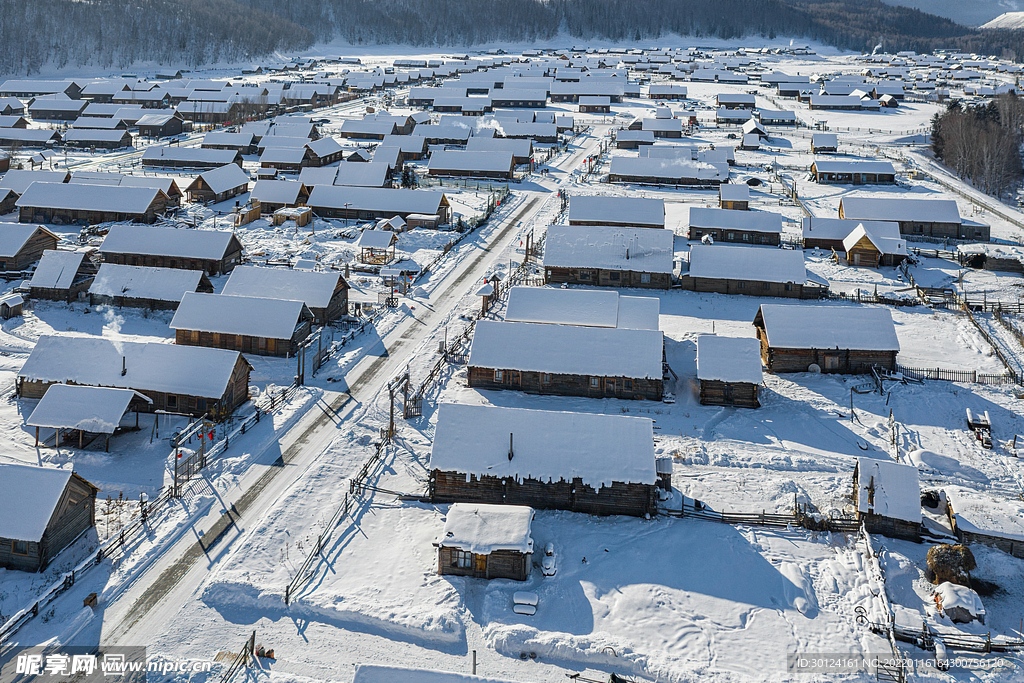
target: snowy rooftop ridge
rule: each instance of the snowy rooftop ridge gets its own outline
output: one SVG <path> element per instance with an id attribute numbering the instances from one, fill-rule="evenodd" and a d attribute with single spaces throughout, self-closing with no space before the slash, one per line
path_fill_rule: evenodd
<path id="1" fill-rule="evenodd" d="M 534 544 L 531 533 L 534 511 L 530 507 L 518 505 L 455 503 L 448 510 L 442 534 L 438 541 L 439 546 L 458 548 L 476 554 L 486 555 L 499 550 L 508 550 L 527 554 L 533 552 Z"/>
<path id="2" fill-rule="evenodd" d="M 60 469 L 0 463 L 0 500 L 4 501 L 4 514 L 0 516 L 0 538 L 36 542 L 40 540 L 72 474 L 71 469 Z"/>
<path id="3" fill-rule="evenodd" d="M 857 510 L 861 513 L 868 513 L 920 524 L 922 517 L 920 499 L 920 490 L 917 467 L 860 456 L 857 460 L 858 478 L 858 489 L 856 493 Z"/>
<path id="4" fill-rule="evenodd" d="M 532 410 L 527 409 L 455 404 L 443 404 L 439 408 L 429 468 L 449 472 L 500 477 L 527 478 L 548 482 L 578 478 L 596 489 L 614 482 L 655 484 L 656 478 L 652 420 L 640 417 Z M 509 461 L 510 433 L 513 456 Z"/>
<path id="5" fill-rule="evenodd" d="M 669 273 L 673 272 L 674 246 L 674 234 L 671 230 L 635 227 L 579 226 L 551 225 L 548 229 L 545 246 L 544 265 L 548 267 L 592 268 L 653 273 Z"/>

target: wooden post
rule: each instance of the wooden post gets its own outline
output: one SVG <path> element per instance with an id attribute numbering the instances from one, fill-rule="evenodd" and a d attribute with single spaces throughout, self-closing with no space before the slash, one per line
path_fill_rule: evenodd
<path id="1" fill-rule="evenodd" d="M 38 448 L 39 446 L 39 426 L 35 427 L 35 447 Z"/>

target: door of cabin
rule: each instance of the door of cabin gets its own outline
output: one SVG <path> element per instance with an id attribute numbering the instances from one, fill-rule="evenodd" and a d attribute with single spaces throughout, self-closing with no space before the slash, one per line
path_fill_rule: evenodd
<path id="1" fill-rule="evenodd" d="M 521 372 L 513 370 L 511 373 L 511 380 L 512 386 L 517 387 L 521 387 Z"/>
<path id="2" fill-rule="evenodd" d="M 834 371 L 839 369 L 839 358 L 838 354 L 826 354 L 824 358 L 824 368 L 826 371 L 830 370 Z"/>
<path id="3" fill-rule="evenodd" d="M 487 566 L 487 556 L 482 554 L 474 554 L 475 566 L 475 571 L 482 573 L 486 572 Z"/>

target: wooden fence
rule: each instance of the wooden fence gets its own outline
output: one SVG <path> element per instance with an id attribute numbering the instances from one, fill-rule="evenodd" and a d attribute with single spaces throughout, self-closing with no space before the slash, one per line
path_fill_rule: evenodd
<path id="1" fill-rule="evenodd" d="M 964 310 L 967 314 L 968 318 L 977 330 L 990 345 L 997 356 L 1003 364 L 1007 371 L 1012 377 L 1014 383 L 1020 384 L 1020 380 L 1023 374 L 1017 360 L 1009 358 L 1007 354 L 1000 347 L 984 327 L 978 323 L 973 314 L 971 308 L 965 306 Z"/>
<path id="2" fill-rule="evenodd" d="M 813 530 L 840 533 L 852 533 L 860 530 L 859 522 L 853 518 L 823 517 L 809 514 L 806 507 L 794 506 L 794 511 L 790 513 L 769 513 L 765 511 L 750 513 L 730 513 L 711 510 L 698 501 L 694 501 L 692 505 L 688 506 L 684 497 L 682 508 L 677 511 L 667 511 L 668 515 L 683 518 L 694 518 L 734 525 L 743 525 L 781 527 L 797 526 Z"/>
<path id="3" fill-rule="evenodd" d="M 1001 374 L 988 374 L 970 370 L 960 370 L 937 368 L 914 368 L 896 364 L 896 371 L 911 379 L 920 380 L 934 380 L 967 383 L 998 385 L 1017 383 L 1017 378 L 1013 375 L 1007 373 Z"/>
<path id="4" fill-rule="evenodd" d="M 220 679 L 220 683 L 229 683 L 234 676 L 255 657 L 256 651 L 256 647 L 255 643 L 256 637 L 256 631 L 254 630 L 246 641 L 245 645 L 236 655 L 231 664 Z"/>

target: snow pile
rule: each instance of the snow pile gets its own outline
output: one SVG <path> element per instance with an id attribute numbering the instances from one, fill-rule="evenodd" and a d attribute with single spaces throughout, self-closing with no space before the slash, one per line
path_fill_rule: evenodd
<path id="1" fill-rule="evenodd" d="M 0 499 L 4 504 L 4 514 L 0 516 L 0 538 L 39 542 L 72 474 L 71 470 L 56 469 L 0 463 Z"/>
<path id="2" fill-rule="evenodd" d="M 985 615 L 985 610 L 980 598 L 977 593 L 968 587 L 948 582 L 944 582 L 937 586 L 934 593 L 937 604 L 942 611 L 954 622 L 976 620 L 984 623 Z"/>
<path id="3" fill-rule="evenodd" d="M 534 511 L 527 506 L 456 503 L 449 508 L 442 534 L 438 542 L 441 547 L 453 547 L 479 555 L 487 555 L 498 550 L 510 550 L 526 554 L 532 553 L 534 544 L 531 535 L 531 527 Z"/>

